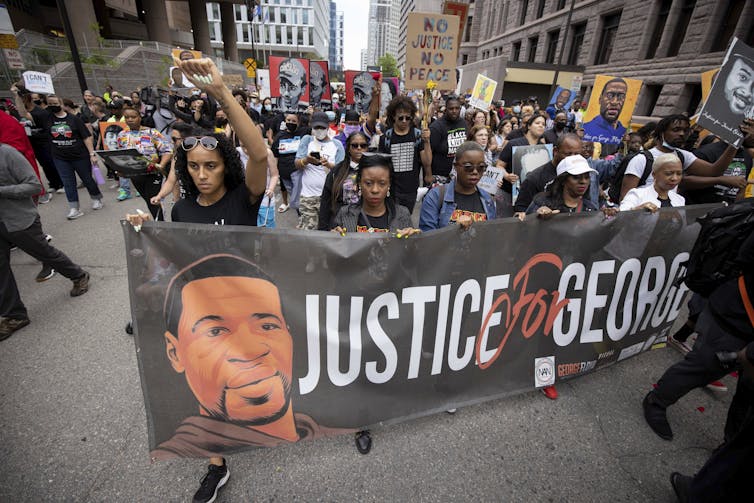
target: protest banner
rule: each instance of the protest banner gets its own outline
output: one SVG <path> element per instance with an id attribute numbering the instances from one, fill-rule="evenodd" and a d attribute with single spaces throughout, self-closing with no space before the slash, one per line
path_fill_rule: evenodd
<path id="1" fill-rule="evenodd" d="M 55 92 L 51 76 L 45 73 L 33 71 L 27 71 L 22 74 L 24 82 L 24 87 L 29 91 L 34 93 L 49 94 L 54 94 Z"/>
<path id="2" fill-rule="evenodd" d="M 583 119 L 584 123 L 584 140 L 596 142 L 603 144 L 620 144 L 631 119 L 642 84 L 640 80 L 602 75 L 597 74 L 587 109 Z"/>
<path id="3" fill-rule="evenodd" d="M 99 126 L 100 140 L 99 144 L 103 150 L 118 150 L 117 139 L 118 134 L 123 131 L 129 131 L 128 125 L 124 122 L 114 122 L 100 121 Z"/>
<path id="4" fill-rule="evenodd" d="M 459 20 L 458 41 L 459 45 L 463 38 L 463 34 L 467 21 L 469 6 L 467 3 L 455 2 L 445 2 L 443 14 L 458 16 Z"/>
<path id="5" fill-rule="evenodd" d="M 497 195 L 500 190 L 497 184 L 499 181 L 503 180 L 503 169 L 495 166 L 488 166 L 477 185 L 480 188 L 494 196 Z"/>
<path id="6" fill-rule="evenodd" d="M 149 446 L 153 459 L 223 455 L 255 447 L 275 445 L 414 418 L 530 390 L 584 374 L 635 355 L 664 341 L 688 296 L 685 285 L 675 285 L 700 228 L 695 220 L 713 205 L 664 209 L 655 214 L 629 210 L 607 220 L 600 214 L 559 215 L 548 221 L 505 219 L 477 223 L 467 232 L 453 226 L 402 240 L 388 234 L 363 234 L 343 237 L 330 233 L 306 233 L 294 230 L 158 222 L 145 224 L 139 233 L 123 221 L 135 342 L 149 426 Z"/>
<path id="7" fill-rule="evenodd" d="M 187 79 L 178 66 L 170 66 L 169 71 L 169 86 L 172 88 L 187 88 L 194 87 L 192 83 Z M 193 59 L 200 59 L 204 56 L 201 51 L 175 48 L 171 52 L 172 57 L 174 60 L 183 61 Z"/>
<path id="8" fill-rule="evenodd" d="M 346 70 L 344 73 L 345 79 L 346 101 L 346 105 L 354 105 L 354 109 L 361 114 L 366 114 L 368 111 L 375 85 L 381 79 L 381 72 L 374 72 Z"/>
<path id="9" fill-rule="evenodd" d="M 702 108 L 697 123 L 730 144 L 739 147 L 743 141 L 744 135 L 738 128 L 745 118 L 754 118 L 754 48 L 750 47 L 734 36 L 729 46 L 717 77 L 712 85 L 709 95 Z"/>
<path id="10" fill-rule="evenodd" d="M 716 68 L 702 73 L 701 76 L 702 98 L 702 102 L 705 102 L 709 96 L 715 77 L 719 73 L 720 69 Z"/>
<path id="11" fill-rule="evenodd" d="M 257 69 L 257 85 L 259 92 L 260 99 L 267 97 L 271 97 L 270 73 L 268 69 Z"/>
<path id="12" fill-rule="evenodd" d="M 127 178 L 144 175 L 150 172 L 154 172 L 156 169 L 149 159 L 134 148 L 128 149 L 120 149 L 100 150 L 96 151 L 97 155 L 103 160 L 108 169 L 118 173 L 119 176 Z"/>
<path id="13" fill-rule="evenodd" d="M 470 106 L 484 111 L 488 111 L 494 96 L 497 85 L 496 81 L 478 73 L 469 101 Z"/>
<path id="14" fill-rule="evenodd" d="M 319 108 L 323 105 L 330 105 L 332 101 L 329 72 L 329 66 L 327 61 L 309 61 L 309 70 L 310 102 L 313 107 Z"/>
<path id="15" fill-rule="evenodd" d="M 25 67 L 22 55 L 18 50 L 14 49 L 7 49 L 2 49 L 2 50 L 6 63 L 9 69 L 24 69 Z"/>
<path id="16" fill-rule="evenodd" d="M 456 88 L 455 73 L 459 41 L 458 37 L 459 17 L 454 15 L 444 15 L 429 13 L 408 13 L 407 30 L 405 76 L 407 89 L 424 89 L 428 81 L 436 82 L 438 90 L 450 91 Z"/>
<path id="17" fill-rule="evenodd" d="M 10 15 L 7 7 L 4 3 L 0 3 L 0 48 L 14 50 L 19 48 L 18 44 Z"/>
<path id="18" fill-rule="evenodd" d="M 576 96 L 576 92 L 571 89 L 567 89 L 561 86 L 558 86 L 550 99 L 546 108 L 546 111 L 551 119 L 553 119 L 557 111 L 567 111 L 571 106 Z"/>
<path id="19" fill-rule="evenodd" d="M 309 105 L 310 100 L 309 83 L 309 60 L 305 59 L 274 56 L 270 56 L 269 60 L 270 82 L 271 97 L 278 98 L 278 105 L 281 110 L 288 111 L 305 110 Z"/>
<path id="20" fill-rule="evenodd" d="M 553 159 L 553 144 L 540 144 L 535 145 L 514 146 L 512 149 L 512 172 L 519 176 L 519 184 L 523 182 L 531 171 L 542 166 Z"/>
<path id="21" fill-rule="evenodd" d="M 393 98 L 400 94 L 400 79 L 396 77 L 382 77 L 382 81 L 380 99 L 380 116 L 385 116 L 387 106 Z"/>

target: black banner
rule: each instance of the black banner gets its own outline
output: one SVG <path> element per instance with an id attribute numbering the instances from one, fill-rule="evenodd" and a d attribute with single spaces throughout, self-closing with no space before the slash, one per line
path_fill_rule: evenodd
<path id="1" fill-rule="evenodd" d="M 549 221 L 507 219 L 475 224 L 465 232 L 454 226 L 406 239 L 374 234 L 343 236 L 323 232 L 151 222 L 138 233 L 124 223 L 132 310 L 153 458 L 162 459 L 177 456 L 201 457 L 354 430 L 384 422 L 395 422 L 557 383 L 638 354 L 664 341 L 688 294 L 686 287 L 674 285 L 699 230 L 695 219 L 711 208 L 706 206 L 648 212 L 623 212 L 611 219 L 589 214 L 560 215 Z"/>

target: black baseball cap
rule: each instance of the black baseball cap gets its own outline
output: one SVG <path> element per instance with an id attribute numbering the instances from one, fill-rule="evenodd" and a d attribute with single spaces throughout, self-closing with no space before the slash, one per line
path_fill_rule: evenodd
<path id="1" fill-rule="evenodd" d="M 330 122 L 328 117 L 326 113 L 322 112 L 315 112 L 312 116 L 310 122 L 310 126 L 313 128 L 318 126 L 328 128 Z"/>

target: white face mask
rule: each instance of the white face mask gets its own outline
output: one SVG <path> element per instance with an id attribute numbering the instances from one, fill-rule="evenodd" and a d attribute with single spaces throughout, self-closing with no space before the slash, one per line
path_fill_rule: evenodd
<path id="1" fill-rule="evenodd" d="M 324 140 L 328 135 L 327 129 L 314 129 L 313 128 L 312 133 L 315 138 L 320 141 Z"/>

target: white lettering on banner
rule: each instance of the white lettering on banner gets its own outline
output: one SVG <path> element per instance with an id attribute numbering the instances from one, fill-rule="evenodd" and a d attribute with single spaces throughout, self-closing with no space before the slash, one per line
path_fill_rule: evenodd
<path id="1" fill-rule="evenodd" d="M 572 263 L 564 268 L 558 255 L 544 253 L 535 255 L 516 274 L 512 282 L 510 274 L 484 277 L 484 284 L 474 279 L 466 279 L 454 291 L 450 284 L 404 288 L 400 293 L 386 292 L 378 296 L 366 307 L 364 296 L 346 297 L 327 295 L 324 303 L 327 377 L 334 386 L 346 386 L 357 380 L 363 367 L 368 382 L 382 385 L 395 377 L 399 362 L 399 353 L 385 320 L 397 320 L 411 311 L 413 323 L 407 378 L 416 379 L 421 371 L 436 375 L 441 373 L 445 364 L 450 371 L 463 371 L 473 362 L 483 371 L 497 359 L 511 334 L 516 334 L 528 339 L 537 334 L 552 335 L 555 344 L 561 348 L 575 343 L 593 345 L 608 340 L 616 342 L 650 328 L 657 328 L 676 319 L 688 288 L 674 284 L 690 254 L 683 252 L 673 257 L 670 267 L 666 267 L 666 259 L 659 256 L 649 257 L 644 265 L 637 259 L 597 261 L 589 264 Z M 321 371 L 320 295 L 306 295 L 308 374 L 299 380 L 299 390 L 302 395 L 312 392 L 319 383 Z M 557 290 L 529 292 L 527 288 L 530 274 L 536 268 L 538 274 L 552 271 L 539 269 L 548 266 L 560 270 Z M 433 331 L 425 322 L 428 306 L 436 304 L 437 312 L 431 369 L 421 368 L 424 335 Z M 362 340 L 367 335 L 382 354 L 376 361 L 363 361 Z M 636 354 L 652 344 L 643 340 L 621 351 L 621 359 Z M 340 328 L 340 307 L 350 303 L 350 315 L 347 336 Z M 605 327 L 594 326 L 595 315 L 608 309 Z M 341 351 L 348 351 L 348 369 L 340 371 Z M 478 333 L 462 332 L 471 319 L 472 326 L 480 322 Z M 490 348 L 490 333 L 494 329 L 498 347 Z M 615 286 L 610 293 L 607 287 L 611 278 Z M 379 319 L 384 308 L 387 316 Z M 367 334 L 362 334 L 362 326 L 366 326 Z M 452 314 L 449 330 L 448 317 Z"/>
<path id="2" fill-rule="evenodd" d="M 465 130 L 454 130 L 448 132 L 447 138 L 448 148 L 448 157 L 454 157 L 458 147 L 466 141 L 467 134 Z"/>

